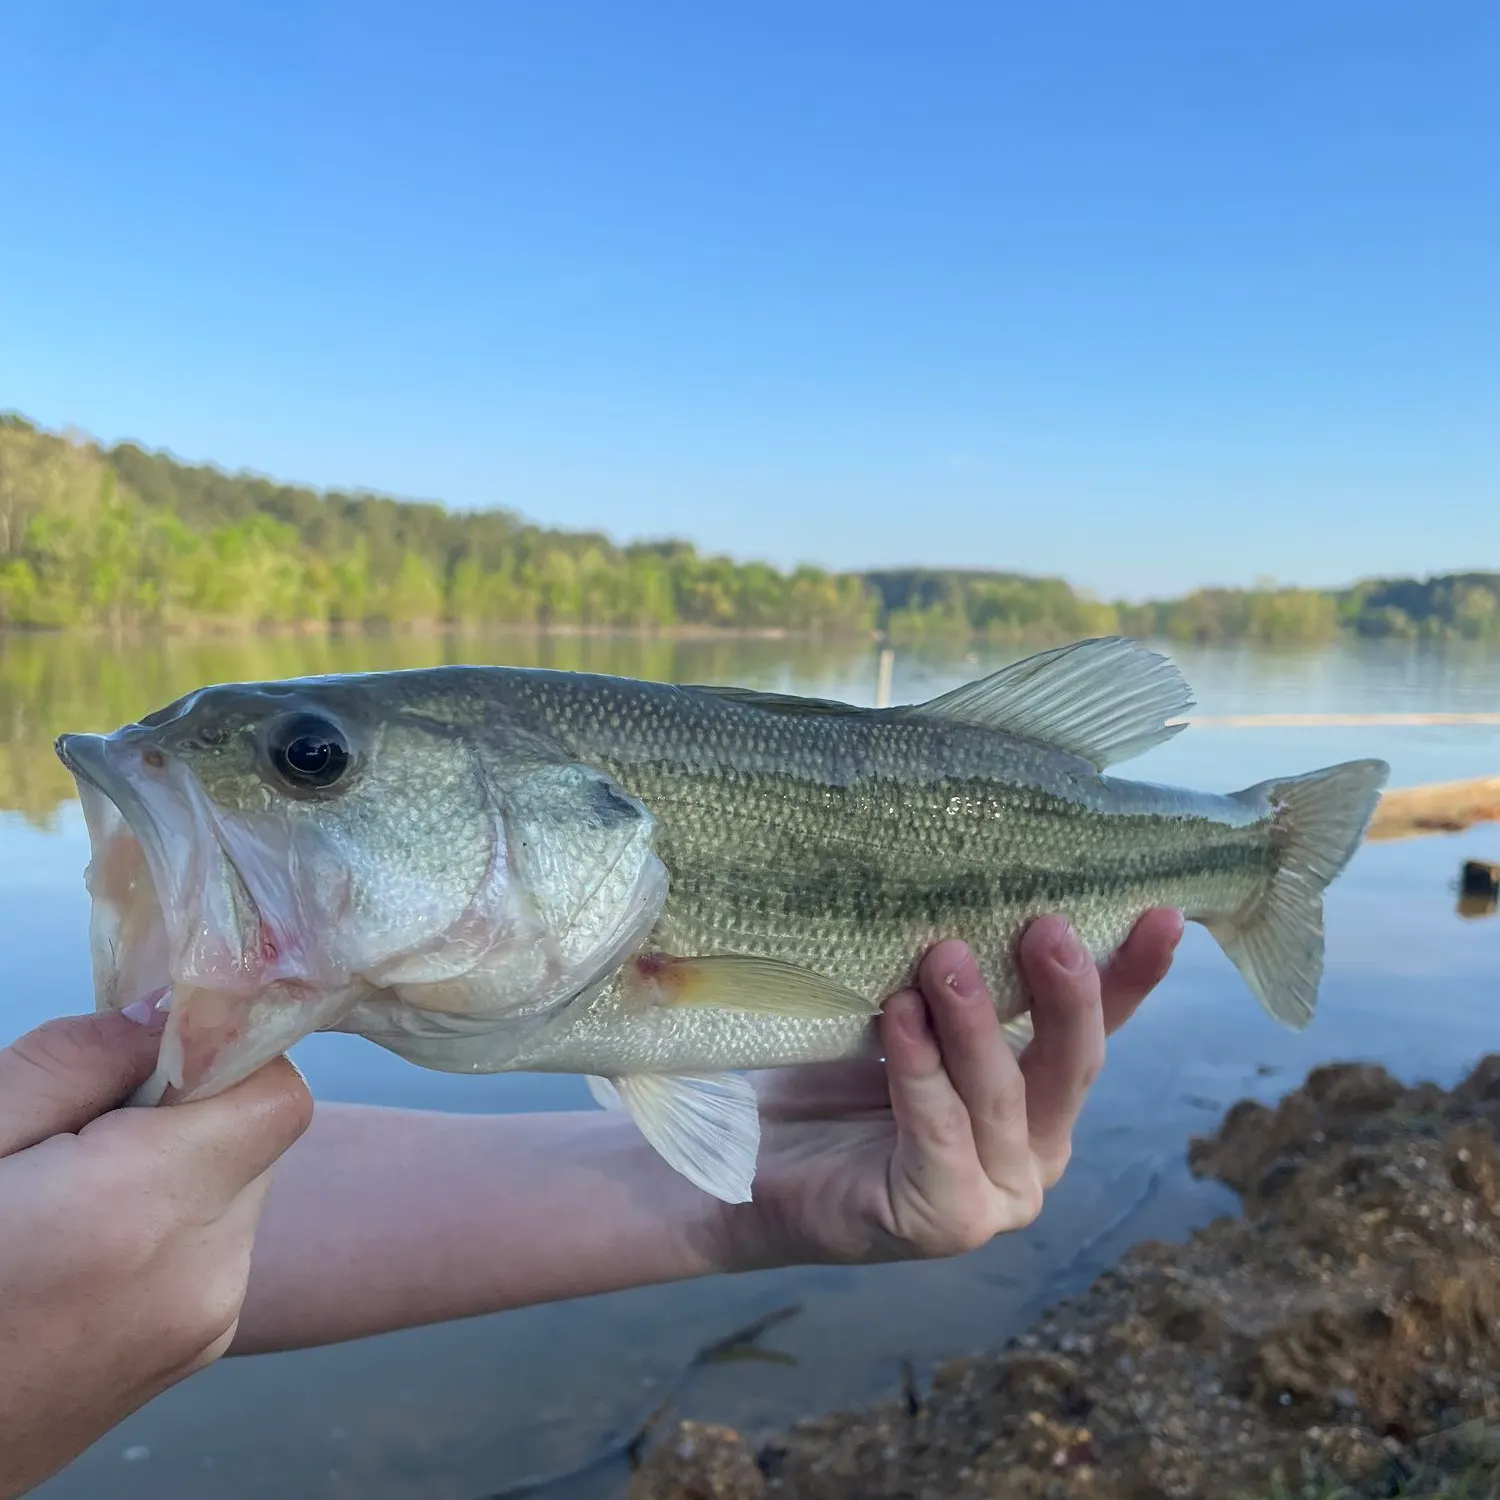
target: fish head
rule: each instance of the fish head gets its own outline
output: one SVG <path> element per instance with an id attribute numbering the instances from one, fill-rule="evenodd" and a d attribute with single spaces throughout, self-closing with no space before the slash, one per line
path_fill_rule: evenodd
<path id="1" fill-rule="evenodd" d="M 170 997 L 159 1068 L 160 1083 L 175 1099 L 205 1097 L 235 1083 L 310 1032 L 333 1025 L 351 1006 L 422 956 L 499 939 L 507 914 L 503 826 L 466 738 L 448 725 L 385 712 L 370 690 L 353 679 L 308 679 L 291 683 L 210 686 L 109 735 L 63 734 L 55 749 L 77 783 L 90 842 L 91 941 L 97 1006 L 111 1009 L 142 998 Z"/>
<path id="2" fill-rule="evenodd" d="M 163 996 L 170 1009 L 151 1093 L 170 1101 L 208 1097 L 242 1079 L 316 1029 L 353 1030 L 432 1067 L 450 1065 L 476 1034 L 545 1016 L 606 976 L 650 930 L 665 899 L 666 873 L 652 846 L 653 821 L 646 809 L 515 714 L 422 685 L 422 674 L 399 673 L 210 686 L 109 735 L 64 734 L 56 749 L 77 783 L 90 840 L 91 944 L 99 1008 Z"/>

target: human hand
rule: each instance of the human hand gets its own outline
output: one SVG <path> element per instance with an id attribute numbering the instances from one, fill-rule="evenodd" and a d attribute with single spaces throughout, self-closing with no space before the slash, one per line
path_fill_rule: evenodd
<path id="1" fill-rule="evenodd" d="M 0 1052 L 0 1500 L 10 1500 L 38 1485 L 135 1409 L 222 1354 L 233 1336 L 247 1282 L 251 1246 L 273 1164 L 308 1126 L 312 1101 L 292 1065 L 280 1059 L 214 1100 L 156 1109 L 115 1109 L 153 1071 L 160 1029 L 114 1012 L 51 1021 Z"/>
<path id="2" fill-rule="evenodd" d="M 1118 1029 L 1166 974 L 1184 927 L 1180 912 L 1161 907 L 1147 912 L 1101 974 L 1061 918 L 1038 918 L 1023 935 L 1019 955 L 1032 1000 L 1033 1037 L 1018 1059 L 1003 1037 L 997 1014 L 967 945 L 949 941 L 932 948 L 920 967 L 918 988 L 891 996 L 880 1019 L 885 1063 L 871 1060 L 776 1070 L 761 1083 L 762 1142 L 752 1204 L 725 1206 L 719 1229 L 725 1264 L 738 1268 L 823 1261 L 851 1262 L 956 1255 L 1031 1223 L 1070 1159 L 1073 1126 L 1104 1060 L 1106 1036 Z"/>

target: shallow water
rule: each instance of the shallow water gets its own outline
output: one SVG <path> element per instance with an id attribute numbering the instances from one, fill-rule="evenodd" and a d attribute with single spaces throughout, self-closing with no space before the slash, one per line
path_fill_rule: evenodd
<path id="1" fill-rule="evenodd" d="M 1182 1163 L 1184 1143 L 1239 1096 L 1276 1097 L 1319 1061 L 1356 1056 L 1384 1061 L 1403 1077 L 1449 1081 L 1496 1041 L 1495 978 L 1500 972 L 1500 921 L 1461 921 L 1451 887 L 1463 857 L 1500 860 L 1500 827 L 1364 848 L 1328 898 L 1328 966 L 1316 1024 L 1296 1037 L 1265 1018 L 1207 934 L 1191 928 L 1170 978 L 1119 1038 L 1078 1131 L 1074 1164 L 1034 1228 L 957 1261 L 864 1269 L 794 1270 L 604 1296 L 323 1350 L 220 1364 L 142 1411 L 38 1493 L 52 1500 L 287 1496 L 480 1500 L 529 1474 L 577 1465 L 611 1434 L 640 1420 L 699 1347 L 784 1304 L 802 1309 L 765 1339 L 792 1362 L 735 1362 L 702 1370 L 679 1401 L 679 1412 L 755 1427 L 896 1391 L 904 1358 L 920 1372 L 935 1359 L 999 1343 L 1046 1302 L 1080 1287 L 1135 1238 L 1179 1235 L 1234 1203 L 1220 1187 L 1191 1181 Z M 272 640 L 240 646 L 114 645 L 40 638 L 0 641 L 0 932 L 10 980 L 0 1006 L 0 1040 L 89 1002 L 82 819 L 49 744 L 58 731 L 112 728 L 206 681 L 479 659 L 576 667 L 680 680 L 730 681 L 869 702 L 876 675 L 872 652 L 771 642 L 657 642 L 519 638 Z M 1500 700 L 1500 654 L 1373 645 L 1288 654 L 1241 650 L 1174 650 L 1204 713 L 1492 710 Z M 1123 769 L 1131 775 L 1219 791 L 1369 753 L 1391 760 L 1394 785 L 1495 773 L 1500 733 L 1493 727 L 1191 730 Z M 588 1108 L 581 1082 L 539 1078 L 460 1079 L 419 1071 L 353 1037 L 311 1037 L 296 1053 L 318 1097 L 474 1111 Z M 895 667 L 896 700 L 925 698 L 1004 659 L 988 652 L 967 658 L 901 657 Z M 551 1497 L 619 1495 L 624 1471 L 617 1465 L 549 1489 Z"/>

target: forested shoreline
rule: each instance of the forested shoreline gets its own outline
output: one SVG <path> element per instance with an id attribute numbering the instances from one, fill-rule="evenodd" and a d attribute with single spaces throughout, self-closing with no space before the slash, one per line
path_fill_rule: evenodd
<path id="1" fill-rule="evenodd" d="M 717 633 L 888 636 L 894 643 L 1063 638 L 1112 632 L 1184 642 L 1322 643 L 1343 636 L 1500 640 L 1500 573 L 1471 572 L 1426 579 L 1376 579 L 1336 591 L 1294 588 L 1208 589 L 1145 604 L 1096 600 L 1059 579 L 1006 572 L 927 569 L 839 572 L 709 556 L 677 539 L 619 544 L 604 534 L 547 529 L 507 509 L 465 511 L 362 492 L 324 491 L 182 462 L 130 443 L 106 447 L 79 435 L 48 433 L 18 414 L 0 414 L 0 629 L 211 631 L 524 627 L 583 632 Z"/>

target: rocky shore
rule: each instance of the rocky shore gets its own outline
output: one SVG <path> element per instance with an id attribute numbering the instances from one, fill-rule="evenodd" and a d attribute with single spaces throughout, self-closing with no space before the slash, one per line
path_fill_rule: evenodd
<path id="1" fill-rule="evenodd" d="M 930 1389 L 876 1409 L 809 1419 L 780 1434 L 748 1434 L 687 1422 L 662 1434 L 634 1473 L 629 1500 L 990 1500 L 1125 1500 L 1257 1497 L 1500 1496 L 1500 1055 L 1492 1055 L 1450 1092 L 1429 1083 L 1406 1088 L 1378 1066 L 1321 1067 L 1274 1109 L 1243 1101 L 1189 1151 L 1194 1171 L 1224 1181 L 1242 1196 L 1244 1215 L 1212 1222 L 1184 1244 L 1142 1243 L 1080 1297 L 1060 1305 L 1000 1352 L 941 1366 Z"/>

